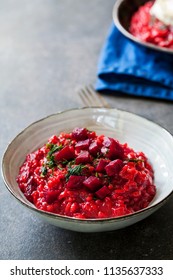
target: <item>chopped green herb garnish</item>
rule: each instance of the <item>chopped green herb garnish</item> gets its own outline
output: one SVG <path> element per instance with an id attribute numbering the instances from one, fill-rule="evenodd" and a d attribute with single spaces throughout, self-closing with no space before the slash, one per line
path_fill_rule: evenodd
<path id="1" fill-rule="evenodd" d="M 62 149 L 63 148 L 62 144 L 58 146 L 55 144 L 50 143 L 46 144 L 46 147 L 50 149 L 50 151 L 48 153 L 46 159 L 47 157 L 46 165 L 50 168 L 52 168 L 56 166 L 56 165 L 53 154 L 58 151 Z"/>
<path id="2" fill-rule="evenodd" d="M 68 166 L 70 167 L 75 164 L 75 160 L 72 160 L 68 162 Z"/>
<path id="3" fill-rule="evenodd" d="M 57 165 L 57 167 L 59 170 L 63 170 L 62 166 L 60 165 L 61 164 Z"/>
<path id="4" fill-rule="evenodd" d="M 43 177 L 47 175 L 47 171 L 48 171 L 46 166 L 42 166 L 41 169 L 41 177 Z"/>
<path id="5" fill-rule="evenodd" d="M 77 165 L 73 167 L 71 167 L 68 169 L 68 173 L 71 175 L 80 175 L 82 171 L 82 169 L 86 166 L 81 164 L 79 165 Z"/>
<path id="6" fill-rule="evenodd" d="M 46 146 L 46 148 L 51 149 L 54 144 L 52 143 L 47 143 Z"/>
<path id="7" fill-rule="evenodd" d="M 50 157 L 51 159 L 52 154 L 56 152 L 57 151 L 61 150 L 63 148 L 62 144 L 58 146 L 56 144 L 52 144 L 50 150 L 47 155 L 48 160 Z"/>
<path id="8" fill-rule="evenodd" d="M 101 154 L 100 152 L 97 152 L 96 158 L 98 158 L 96 159 L 100 158 Z"/>
<path id="9" fill-rule="evenodd" d="M 143 162 L 145 161 L 142 159 L 136 159 L 130 158 L 132 159 L 126 159 L 126 161 L 131 162 L 136 162 L 134 163 Z"/>
<path id="10" fill-rule="evenodd" d="M 64 165 L 68 164 L 70 162 L 67 160 L 63 160 L 62 163 Z"/>
<path id="11" fill-rule="evenodd" d="M 49 159 L 46 163 L 47 166 L 52 169 L 52 168 L 56 166 L 56 164 L 54 160 L 53 155 L 50 161 Z"/>
<path id="12" fill-rule="evenodd" d="M 86 168 L 86 166 L 81 164 L 79 165 L 77 165 L 73 167 L 69 167 L 67 171 L 66 178 L 67 181 L 71 175 L 81 175 L 82 170 L 85 168 Z"/>

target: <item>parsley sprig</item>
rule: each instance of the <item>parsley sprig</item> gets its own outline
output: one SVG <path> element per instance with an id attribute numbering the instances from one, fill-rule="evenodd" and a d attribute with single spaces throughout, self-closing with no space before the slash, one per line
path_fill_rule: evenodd
<path id="1" fill-rule="evenodd" d="M 86 167 L 86 165 L 78 164 L 80 165 L 72 166 L 74 167 L 70 167 L 67 169 L 67 173 L 65 177 L 66 177 L 66 181 L 68 181 L 69 177 L 72 175 L 78 175 L 78 176 L 82 174 L 83 169 L 87 168 Z"/>
<path id="2" fill-rule="evenodd" d="M 41 177 L 45 177 L 46 176 L 48 171 L 46 166 L 43 165 L 41 168 Z"/>
<path id="3" fill-rule="evenodd" d="M 56 166 L 56 165 L 55 161 L 54 156 L 53 154 L 58 151 L 62 149 L 63 147 L 63 145 L 62 144 L 58 146 L 59 145 L 53 144 L 51 144 L 50 147 L 50 151 L 48 153 L 46 159 L 47 157 L 47 160 L 46 165 L 50 168 L 52 168 Z"/>
<path id="4" fill-rule="evenodd" d="M 53 154 L 58 151 L 62 149 L 63 147 L 63 146 L 61 143 L 59 146 L 55 144 L 51 143 L 47 143 L 46 146 L 49 150 L 49 152 L 48 152 L 46 157 L 46 161 L 41 168 L 41 177 L 45 177 L 47 175 L 48 169 L 49 168 L 51 169 L 55 167 L 56 166 L 56 162 L 55 161 L 54 156 Z"/>
<path id="5" fill-rule="evenodd" d="M 48 147 L 50 150 L 47 155 L 47 159 L 51 159 L 51 158 L 54 152 L 55 153 L 57 151 L 61 150 L 63 147 L 63 146 L 61 143 L 59 146 L 55 144 L 50 143 L 49 145 L 49 143 L 45 146 Z"/>

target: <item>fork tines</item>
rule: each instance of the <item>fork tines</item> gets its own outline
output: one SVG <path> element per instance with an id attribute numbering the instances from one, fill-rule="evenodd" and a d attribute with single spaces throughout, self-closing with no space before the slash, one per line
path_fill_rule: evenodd
<path id="1" fill-rule="evenodd" d="M 95 91 L 92 85 L 88 85 L 90 86 L 85 86 L 79 89 L 78 88 L 78 93 L 80 97 L 80 98 L 85 106 L 90 107 L 96 107 L 94 106 L 101 107 L 110 108 L 109 104 L 105 101 L 105 100 L 99 93 Z"/>

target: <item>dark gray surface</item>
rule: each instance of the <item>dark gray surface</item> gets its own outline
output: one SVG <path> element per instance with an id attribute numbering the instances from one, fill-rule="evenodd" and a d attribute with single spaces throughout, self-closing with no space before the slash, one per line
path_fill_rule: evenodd
<path id="1" fill-rule="evenodd" d="M 80 106 L 81 104 L 75 92 L 76 87 L 83 84 L 94 83 L 96 78 L 96 67 L 99 53 L 112 19 L 112 11 L 114 0 L 27 0 L 0 0 L 0 114 L 0 125 L 1 129 L 0 144 L 0 151 L 1 157 L 8 143 L 25 127 L 35 120 L 58 111 Z M 125 229 L 112 232 L 88 234 L 72 232 L 60 229 L 46 223 L 34 216 L 19 204 L 15 200 L 6 189 L 3 184 L 2 178 L 0 178 L 0 259 L 173 259 L 173 196 L 161 209 L 145 220 Z M 172 103 L 168 102 L 128 97 L 105 96 L 108 102 L 115 107 L 127 110 L 146 117 L 162 125 L 173 134 L 173 118 Z"/>

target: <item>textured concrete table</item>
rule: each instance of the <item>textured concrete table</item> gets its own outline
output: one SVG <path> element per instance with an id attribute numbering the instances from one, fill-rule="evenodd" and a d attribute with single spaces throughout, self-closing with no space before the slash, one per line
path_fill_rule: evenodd
<path id="1" fill-rule="evenodd" d="M 112 19 L 111 17 L 114 0 L 107 1 L 103 0 L 15 0 L 1 0 L 0 5 L 0 113 L 0 125 L 1 129 L 0 142 L 0 149 L 1 157 L 9 141 L 24 128 L 32 122 L 38 119 L 61 110 L 77 107 L 81 105 L 75 92 L 76 86 L 95 82 L 96 76 L 96 67 L 99 53 Z M 4 187 L 2 177 L 0 180 L 0 259 L 173 259 L 173 197 L 158 211 L 148 218 L 128 228 L 112 232 L 87 234 L 72 232 L 57 228 L 40 220 L 19 204 Z M 173 112 L 172 103 L 168 102 L 128 97 L 105 96 L 108 102 L 118 108 L 133 112 L 157 122 L 173 133 Z"/>

